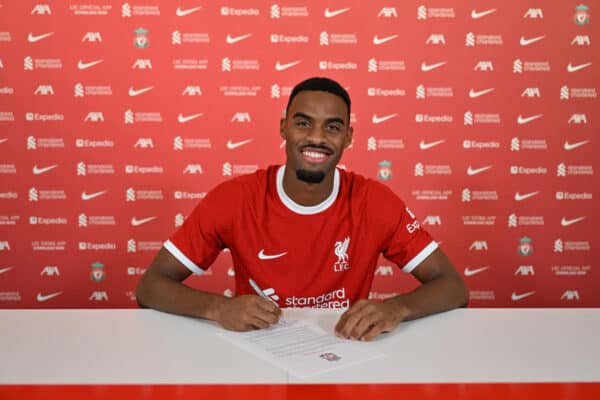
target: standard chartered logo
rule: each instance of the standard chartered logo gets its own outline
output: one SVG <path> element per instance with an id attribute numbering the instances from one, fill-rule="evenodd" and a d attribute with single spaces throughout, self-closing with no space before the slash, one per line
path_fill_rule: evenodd
<path id="1" fill-rule="evenodd" d="M 176 150 L 183 150 L 183 140 L 181 136 L 178 136 L 174 138 L 173 145 L 173 149 Z"/>
<path id="2" fill-rule="evenodd" d="M 554 243 L 554 252 L 563 252 L 564 249 L 562 240 L 560 239 L 556 239 Z"/>
<path id="3" fill-rule="evenodd" d="M 34 188 L 30 188 L 29 190 L 28 197 L 30 202 L 37 202 L 38 200 L 38 191 Z"/>
<path id="4" fill-rule="evenodd" d="M 417 86 L 416 91 L 416 98 L 419 99 L 423 99 L 426 97 L 425 93 L 425 89 L 424 85 L 420 84 L 422 85 Z"/>
<path id="5" fill-rule="evenodd" d="M 475 36 L 473 32 L 470 32 L 466 34 L 465 44 L 467 47 L 471 47 L 475 46 Z"/>
<path id="6" fill-rule="evenodd" d="M 377 60 L 373 58 L 370 58 L 368 62 L 368 72 L 378 72 L 378 67 Z"/>
<path id="7" fill-rule="evenodd" d="M 222 59 L 221 66 L 221 71 L 224 72 L 231 72 L 231 60 L 227 57 L 226 57 Z"/>
<path id="8" fill-rule="evenodd" d="M 181 45 L 182 43 L 182 39 L 181 32 L 176 30 L 177 31 L 173 31 L 172 36 L 172 44 L 175 45 Z"/>
<path id="9" fill-rule="evenodd" d="M 271 98 L 280 98 L 281 94 L 280 86 L 276 84 L 275 84 L 271 86 Z"/>
<path id="10" fill-rule="evenodd" d="M 517 216 L 513 213 L 514 214 L 510 214 L 508 218 L 508 227 L 510 228 L 517 227 Z"/>
<path id="11" fill-rule="evenodd" d="M 328 46 L 329 44 L 329 36 L 327 32 L 321 32 L 319 38 L 319 44 L 322 46 Z"/>
<path id="12" fill-rule="evenodd" d="M 74 97 L 84 97 L 84 88 L 82 84 L 81 83 L 77 83 L 74 88 Z"/>
<path id="13" fill-rule="evenodd" d="M 419 162 L 419 163 L 416 164 L 415 167 L 414 175 L 417 176 L 424 176 L 424 168 L 423 164 Z"/>
<path id="14" fill-rule="evenodd" d="M 471 111 L 468 111 L 464 113 L 464 125 L 467 126 L 473 125 L 473 115 Z"/>
<path id="15" fill-rule="evenodd" d="M 27 150 L 35 150 L 37 147 L 37 143 L 35 137 L 31 136 L 30 135 L 27 139 Z"/>
<path id="16" fill-rule="evenodd" d="M 124 123 L 127 124 L 133 124 L 134 122 L 134 115 L 132 110 L 129 109 L 125 111 L 124 116 Z"/>
<path id="17" fill-rule="evenodd" d="M 82 213 L 78 217 L 78 226 L 81 227 L 87 227 L 88 225 L 88 220 L 86 215 Z"/>
<path id="18" fill-rule="evenodd" d="M 512 138 L 511 143 L 511 151 L 520 151 L 520 141 L 519 139 L 515 137 L 516 138 Z"/>
<path id="19" fill-rule="evenodd" d="M 183 225 L 184 219 L 184 218 L 183 214 L 179 213 L 175 215 L 175 223 L 174 221 L 175 227 L 179 227 Z"/>
<path id="20" fill-rule="evenodd" d="M 137 252 L 137 250 L 136 241 L 133 239 L 129 239 L 127 242 L 127 252 L 129 253 L 133 253 Z"/>
<path id="21" fill-rule="evenodd" d="M 128 3 L 124 3 L 122 6 L 122 17 L 131 17 L 131 7 Z"/>
<path id="22" fill-rule="evenodd" d="M 86 167 L 85 163 L 81 162 L 80 161 L 77 165 L 77 176 L 85 176 L 87 171 L 86 172 Z"/>
<path id="23" fill-rule="evenodd" d="M 369 137 L 367 143 L 367 151 L 376 151 L 377 149 L 377 143 L 375 137 Z"/>
<path id="24" fill-rule="evenodd" d="M 557 176 L 560 177 L 565 177 L 566 175 L 566 166 L 564 163 L 560 163 L 557 167 Z"/>
<path id="25" fill-rule="evenodd" d="M 33 70 L 33 59 L 29 56 L 28 56 L 24 58 L 24 70 Z"/>
<path id="26" fill-rule="evenodd" d="M 513 73 L 522 73 L 523 71 L 523 65 L 521 60 L 520 59 L 516 59 L 513 63 Z"/>
<path id="27" fill-rule="evenodd" d="M 470 202 L 471 200 L 471 193 L 470 189 L 466 188 L 462 190 L 462 202 Z"/>
<path id="28" fill-rule="evenodd" d="M 270 13 L 270 18 L 274 19 L 278 19 L 281 17 L 280 12 L 280 7 L 277 5 L 275 4 L 271 6 Z"/>
<path id="29" fill-rule="evenodd" d="M 426 20 L 427 18 L 427 10 L 425 6 L 423 5 L 422 5 L 418 7 L 417 14 L 417 19 L 420 20 Z"/>
<path id="30" fill-rule="evenodd" d="M 224 162 L 222 170 L 223 176 L 231 176 L 232 174 L 232 167 L 231 163 L 227 162 Z"/>
<path id="31" fill-rule="evenodd" d="M 136 201 L 135 190 L 132 188 L 128 188 L 126 191 L 126 202 L 134 202 Z"/>
<path id="32" fill-rule="evenodd" d="M 569 88 L 565 85 L 561 87 L 560 92 L 560 99 L 563 100 L 568 100 L 569 98 Z"/>

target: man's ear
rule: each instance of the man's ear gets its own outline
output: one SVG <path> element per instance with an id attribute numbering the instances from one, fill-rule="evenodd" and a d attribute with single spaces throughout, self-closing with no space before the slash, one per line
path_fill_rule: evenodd
<path id="1" fill-rule="evenodd" d="M 285 128 L 286 120 L 285 118 L 281 118 L 280 123 L 280 135 L 283 139 L 287 139 L 285 137 Z"/>
<path id="2" fill-rule="evenodd" d="M 352 144 L 353 138 L 353 127 L 349 127 L 347 131 L 346 137 L 344 145 L 344 148 L 346 148 Z"/>

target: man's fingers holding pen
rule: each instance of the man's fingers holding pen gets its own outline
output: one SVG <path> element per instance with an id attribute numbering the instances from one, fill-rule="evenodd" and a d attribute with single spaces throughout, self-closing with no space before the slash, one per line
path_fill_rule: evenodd
<path id="1" fill-rule="evenodd" d="M 255 295 L 245 295 L 237 297 L 224 299 L 217 309 L 215 320 L 226 329 L 237 331 L 245 331 L 255 329 L 262 329 L 277 323 L 281 314 L 281 310 L 274 304 Z"/>

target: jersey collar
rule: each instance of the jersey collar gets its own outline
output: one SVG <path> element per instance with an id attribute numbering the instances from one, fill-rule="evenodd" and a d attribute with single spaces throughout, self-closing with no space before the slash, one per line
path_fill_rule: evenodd
<path id="1" fill-rule="evenodd" d="M 276 187 L 279 198 L 286 207 L 297 214 L 308 215 L 316 214 L 327 210 L 335 201 L 339 192 L 340 180 L 339 172 L 336 167 L 334 174 L 333 186 L 331 194 L 321 203 L 313 206 L 303 206 L 293 201 L 285 192 L 283 185 L 283 179 L 285 171 L 285 165 L 282 165 L 277 172 L 276 179 Z"/>

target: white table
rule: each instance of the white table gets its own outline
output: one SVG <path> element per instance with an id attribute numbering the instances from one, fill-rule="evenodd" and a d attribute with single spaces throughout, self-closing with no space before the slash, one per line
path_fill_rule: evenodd
<path id="1" fill-rule="evenodd" d="M 166 314 L 150 310 L 127 309 L 123 310 L 0 310 L 0 384 L 145 384 L 358 383 L 595 382 L 600 382 L 600 309 L 461 309 L 402 324 L 396 331 L 382 336 L 371 343 L 385 353 L 387 357 L 303 380 L 288 375 L 286 371 L 266 363 L 249 353 L 241 350 L 216 334 L 221 328 L 211 322 Z M 316 319 L 321 326 L 331 330 L 337 319 L 338 311 L 284 310 L 289 316 Z"/>

